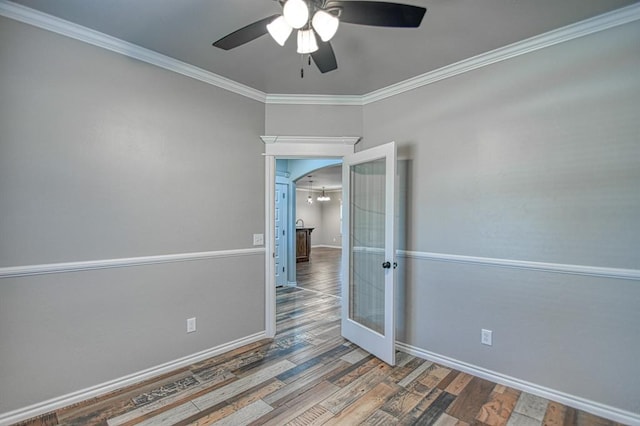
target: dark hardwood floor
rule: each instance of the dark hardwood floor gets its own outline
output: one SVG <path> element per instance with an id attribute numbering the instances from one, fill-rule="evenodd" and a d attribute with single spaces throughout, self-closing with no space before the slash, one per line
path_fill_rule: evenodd
<path id="1" fill-rule="evenodd" d="M 391 367 L 340 337 L 339 250 L 313 248 L 311 262 L 299 265 L 299 288 L 278 288 L 277 293 L 277 337 L 273 340 L 263 340 L 127 388 L 65 408 L 25 423 L 31 425 L 210 425 L 432 425 L 442 426 L 465 425 L 610 425 L 614 423 L 578 410 L 402 353 L 398 353 L 398 366 Z"/>

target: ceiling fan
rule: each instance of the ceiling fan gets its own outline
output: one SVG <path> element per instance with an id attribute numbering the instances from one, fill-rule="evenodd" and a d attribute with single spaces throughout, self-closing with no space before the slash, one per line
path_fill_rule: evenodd
<path id="1" fill-rule="evenodd" d="M 418 28 L 427 8 L 403 4 L 373 1 L 347 0 L 276 0 L 281 6 L 284 13 L 272 15 L 250 24 L 231 33 L 214 42 L 213 46 L 226 50 L 236 48 L 268 33 L 283 47 L 293 29 L 297 29 L 297 52 L 301 54 L 309 54 L 322 74 L 337 69 L 337 61 L 332 47 L 329 41 L 337 31 L 340 22 L 372 26 L 406 28 Z M 301 69 L 301 76 L 305 75 Z M 319 43 L 316 36 L 320 37 Z"/>

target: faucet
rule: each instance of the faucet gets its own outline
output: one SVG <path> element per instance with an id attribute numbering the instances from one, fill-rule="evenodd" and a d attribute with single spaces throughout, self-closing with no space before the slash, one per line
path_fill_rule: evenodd
<path id="1" fill-rule="evenodd" d="M 298 227 L 299 227 L 298 224 L 299 221 L 301 223 L 300 227 L 304 227 L 304 221 L 301 219 L 297 219 L 295 223 L 295 226 Z"/>

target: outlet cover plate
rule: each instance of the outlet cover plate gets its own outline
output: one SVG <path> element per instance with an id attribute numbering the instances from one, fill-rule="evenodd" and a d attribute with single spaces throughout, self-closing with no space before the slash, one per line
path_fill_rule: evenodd
<path id="1" fill-rule="evenodd" d="M 256 246 L 264 245 L 264 234 L 253 234 L 253 245 Z"/>

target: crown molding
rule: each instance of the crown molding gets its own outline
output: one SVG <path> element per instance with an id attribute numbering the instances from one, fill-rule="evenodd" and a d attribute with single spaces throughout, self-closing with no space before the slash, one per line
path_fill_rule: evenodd
<path id="1" fill-rule="evenodd" d="M 369 104 L 378 101 L 467 72 L 561 43 L 592 34 L 611 28 L 635 21 L 640 19 L 640 2 L 632 5 L 554 30 L 481 54 L 395 84 L 366 94 L 362 98 L 362 105 Z"/>
<path id="2" fill-rule="evenodd" d="M 326 95 L 282 94 L 266 94 L 266 104 L 302 105 L 319 105 L 348 106 L 362 106 L 362 95 Z"/>
<path id="3" fill-rule="evenodd" d="M 640 20 L 640 2 L 506 46 L 481 54 L 363 95 L 268 94 L 224 77 L 139 46 L 67 21 L 6 0 L 0 0 L 0 15 L 66 36 L 140 60 L 266 104 L 309 105 L 343 105 L 362 106 L 378 101 L 473 70 L 558 44 L 632 22 Z"/>
<path id="4" fill-rule="evenodd" d="M 99 47 L 166 69 L 257 101 L 266 102 L 266 94 L 250 87 L 170 57 L 88 28 L 18 4 L 4 0 L 0 0 L 0 15 L 43 29 L 47 30 Z"/>

